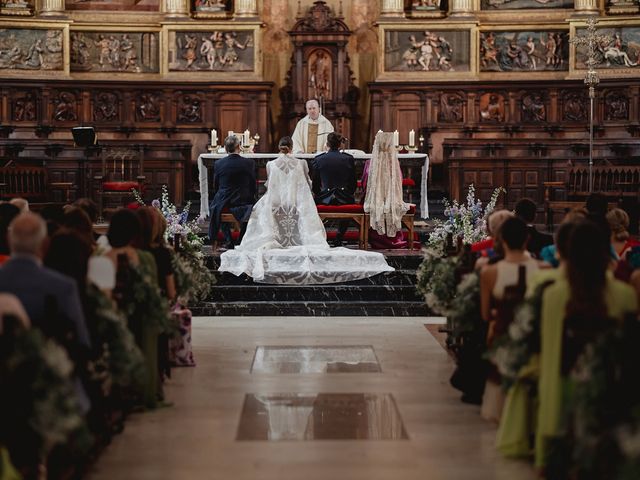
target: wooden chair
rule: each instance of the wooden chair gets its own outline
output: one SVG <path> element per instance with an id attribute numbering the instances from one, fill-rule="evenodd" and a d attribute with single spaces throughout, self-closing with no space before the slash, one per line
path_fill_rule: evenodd
<path id="1" fill-rule="evenodd" d="M 410 204 L 410 209 L 403 216 L 401 220 L 402 224 L 408 231 L 408 240 L 409 250 L 414 250 L 414 233 L 415 235 L 414 219 L 416 208 L 415 204 Z M 365 230 L 364 249 L 368 249 L 368 242 L 370 223 L 370 215 L 365 213 Z"/>
<path id="2" fill-rule="evenodd" d="M 144 174 L 143 146 L 137 148 L 125 147 L 103 147 L 101 154 L 101 173 L 93 178 L 98 182 L 97 201 L 101 215 L 106 210 L 124 206 L 126 200 L 131 202 L 134 198 L 133 190 L 136 189 L 142 196 L 144 191 L 144 185 L 146 178 Z"/>

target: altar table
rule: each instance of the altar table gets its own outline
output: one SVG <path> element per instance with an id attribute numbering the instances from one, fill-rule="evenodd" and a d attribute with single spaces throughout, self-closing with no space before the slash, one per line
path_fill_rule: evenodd
<path id="1" fill-rule="evenodd" d="M 421 175 L 419 215 L 422 218 L 428 218 L 427 186 L 429 163 L 429 158 L 427 154 L 423 153 L 411 153 L 407 154 L 397 154 L 401 167 L 410 167 L 417 166 L 421 167 Z M 200 217 L 204 218 L 209 216 L 209 201 L 208 172 L 209 168 L 214 168 L 215 159 L 216 160 L 226 157 L 226 153 L 200 154 L 197 161 L 199 174 L 200 192 Z M 247 158 L 253 158 L 256 162 L 256 167 L 264 167 L 268 161 L 278 157 L 279 153 L 250 153 L 241 155 Z M 363 163 L 373 155 L 365 153 L 346 151 L 354 156 L 356 163 Z M 310 162 L 315 158 L 316 154 L 295 154 L 296 158 L 304 159 Z"/>

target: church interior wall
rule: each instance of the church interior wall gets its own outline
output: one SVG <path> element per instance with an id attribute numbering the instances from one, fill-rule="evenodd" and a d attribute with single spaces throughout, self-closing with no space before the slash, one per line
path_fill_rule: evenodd
<path id="1" fill-rule="evenodd" d="M 192 163 L 208 146 L 210 128 L 218 128 L 220 137 L 228 130 L 249 128 L 263 138 L 260 148 L 269 151 L 284 132 L 277 120 L 282 111 L 279 90 L 285 86 L 294 48 L 288 33 L 298 18 L 313 4 L 313 0 L 239 0 L 235 2 L 168 0 L 80 2 L 57 0 L 0 0 L 0 83 L 1 89 L 0 134 L 6 141 L 47 137 L 54 141 L 68 139 L 70 124 L 94 122 L 105 139 L 182 140 L 192 142 Z M 434 166 L 447 161 L 443 146 L 447 138 L 547 138 L 584 139 L 587 119 L 574 115 L 570 129 L 561 115 L 567 101 L 556 97 L 564 87 L 586 94 L 580 87 L 585 71 L 585 49 L 567 43 L 584 32 L 585 13 L 598 13 L 600 30 L 620 42 L 601 49 L 597 67 L 604 86 L 611 84 L 621 95 L 608 94 L 598 87 L 598 135 L 613 138 L 635 138 L 640 122 L 638 100 L 640 45 L 640 8 L 636 0 L 555 0 L 548 2 L 533 0 L 431 0 L 329 0 L 325 3 L 341 14 L 352 33 L 346 46 L 355 87 L 359 89 L 357 126 L 350 146 L 369 150 L 373 133 L 379 128 L 399 130 L 403 139 L 411 128 L 422 132 Z M 118 115 L 98 111 L 100 92 L 115 94 Z M 160 94 L 147 119 L 140 116 L 142 95 Z M 73 100 L 60 103 L 60 92 L 66 89 L 74 92 Z M 72 105 L 75 114 L 64 118 L 66 103 Z M 541 96 L 525 97 L 522 92 L 528 88 Z M 16 94 L 26 99 L 16 111 Z M 608 102 L 621 111 L 612 112 Z M 558 53 L 548 53 L 554 44 Z M 222 63 L 227 46 L 230 53 Z"/>

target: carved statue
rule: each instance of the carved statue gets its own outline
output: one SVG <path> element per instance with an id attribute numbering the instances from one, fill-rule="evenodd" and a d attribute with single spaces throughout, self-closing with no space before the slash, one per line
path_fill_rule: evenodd
<path id="1" fill-rule="evenodd" d="M 191 67 L 195 61 L 197 57 L 196 53 L 197 39 L 195 36 L 191 36 L 185 32 L 184 37 L 185 43 L 183 47 L 184 52 L 183 57 L 187 63 L 186 67 L 187 69 Z"/>
<path id="2" fill-rule="evenodd" d="M 582 93 L 570 92 L 564 97 L 564 106 L 563 110 L 565 119 L 578 122 L 586 121 L 588 117 L 587 114 L 586 99 Z"/>
<path id="3" fill-rule="evenodd" d="M 321 97 L 326 99 L 330 98 L 331 68 L 331 59 L 326 52 L 320 50 L 315 53 L 315 58 L 312 58 L 309 67 L 309 86 L 311 87 L 310 98 L 320 99 Z"/>

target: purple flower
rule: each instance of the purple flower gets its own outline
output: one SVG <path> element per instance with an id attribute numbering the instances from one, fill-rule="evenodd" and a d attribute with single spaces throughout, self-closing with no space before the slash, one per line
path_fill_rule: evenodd
<path id="1" fill-rule="evenodd" d="M 154 199 L 152 202 L 152 207 L 157 208 L 155 209 L 160 209 L 161 205 L 159 200 L 158 199 Z"/>

